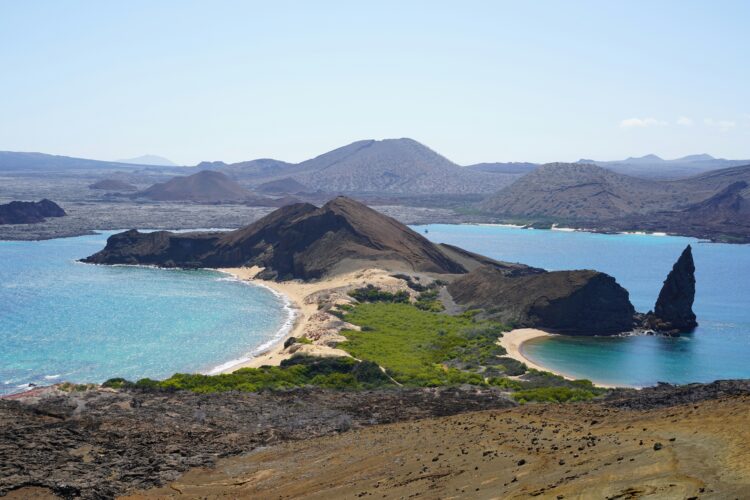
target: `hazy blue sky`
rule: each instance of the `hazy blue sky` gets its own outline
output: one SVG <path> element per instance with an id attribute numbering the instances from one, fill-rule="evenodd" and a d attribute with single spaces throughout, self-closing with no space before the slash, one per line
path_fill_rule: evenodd
<path id="1" fill-rule="evenodd" d="M 237 161 L 262 157 L 299 161 L 353 141 L 368 138 L 412 137 L 461 164 L 485 161 L 573 161 L 580 158 L 611 159 L 654 152 L 667 158 L 701 152 L 732 158 L 750 158 L 750 1 L 466 1 L 296 1 L 23 1 L 0 1 L 0 150 L 36 151 L 113 160 L 152 152 L 189 165 L 202 160 Z"/>

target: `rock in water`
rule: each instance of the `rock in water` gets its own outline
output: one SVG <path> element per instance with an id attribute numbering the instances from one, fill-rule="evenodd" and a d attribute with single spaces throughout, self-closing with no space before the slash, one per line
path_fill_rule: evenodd
<path id="1" fill-rule="evenodd" d="M 659 331 L 667 331 L 688 332 L 693 330 L 698 324 L 692 308 L 695 294 L 695 267 L 691 247 L 689 244 L 674 265 L 672 270 L 667 277 L 657 300 L 650 326 Z"/>

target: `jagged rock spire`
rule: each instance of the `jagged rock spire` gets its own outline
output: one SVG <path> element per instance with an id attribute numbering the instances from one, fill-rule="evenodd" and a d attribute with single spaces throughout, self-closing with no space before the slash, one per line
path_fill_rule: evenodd
<path id="1" fill-rule="evenodd" d="M 689 244 L 674 265 L 671 271 L 665 280 L 656 303 L 653 315 L 656 320 L 657 330 L 687 332 L 692 331 L 697 325 L 696 316 L 692 310 L 695 294 L 695 267 L 691 247 Z"/>

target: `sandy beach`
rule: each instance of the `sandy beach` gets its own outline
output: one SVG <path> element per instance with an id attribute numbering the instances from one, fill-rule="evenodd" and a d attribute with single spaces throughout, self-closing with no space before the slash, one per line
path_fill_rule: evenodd
<path id="1" fill-rule="evenodd" d="M 555 372 L 535 363 L 524 356 L 521 352 L 521 345 L 525 342 L 534 338 L 550 336 L 553 334 L 540 330 L 531 328 L 517 329 L 504 333 L 500 341 L 500 345 L 505 348 L 507 352 L 507 356 L 524 363 L 530 368 L 543 371 Z M 568 379 L 570 377 L 557 373 Z"/>
<path id="2" fill-rule="evenodd" d="M 521 328 L 504 333 L 499 342 L 507 350 L 507 356 L 517 360 L 526 364 L 527 368 L 550 372 L 569 380 L 574 380 L 577 378 L 535 363 L 523 355 L 522 350 L 522 344 L 532 339 L 542 337 L 548 337 L 554 334 L 541 330 L 532 328 Z M 602 383 L 592 380 L 597 387 L 614 388 L 618 386 Z"/>
<path id="3" fill-rule="evenodd" d="M 351 289 L 371 284 L 384 289 L 403 289 L 403 282 L 393 277 L 386 271 L 378 269 L 368 269 L 351 272 L 313 282 L 291 281 L 280 282 L 258 279 L 254 277 L 262 270 L 257 267 L 245 267 L 241 268 L 223 268 L 217 270 L 231 275 L 238 279 L 269 288 L 286 297 L 295 309 L 294 325 L 288 333 L 265 351 L 248 360 L 227 367 L 219 373 L 230 373 L 238 369 L 250 367 L 255 368 L 265 365 L 276 366 L 296 353 L 323 356 L 350 356 L 347 352 L 330 346 L 325 343 L 345 339 L 337 334 L 342 322 L 337 318 L 321 309 L 323 305 L 331 305 L 350 302 L 346 292 Z M 312 344 L 295 344 L 292 349 L 284 347 L 284 343 L 290 337 L 311 339 Z"/>
<path id="4" fill-rule="evenodd" d="M 262 270 L 257 267 L 216 269 L 238 279 L 269 288 L 287 298 L 294 310 L 294 323 L 289 332 L 263 352 L 249 359 L 222 368 L 218 373 L 230 373 L 241 368 L 256 368 L 264 365 L 277 366 L 284 360 L 297 353 L 319 356 L 350 356 L 347 352 L 328 345 L 345 339 L 337 333 L 342 328 L 357 328 L 352 325 L 344 324 L 334 316 L 324 310 L 323 305 L 329 306 L 350 302 L 346 291 L 371 284 L 386 290 L 394 291 L 404 289 L 403 282 L 393 277 L 386 271 L 379 269 L 366 269 L 342 274 L 312 282 L 304 282 L 296 280 L 280 282 L 258 279 L 254 277 Z M 570 380 L 576 379 L 569 375 L 538 364 L 525 357 L 522 352 L 522 344 L 532 339 L 554 335 L 542 330 L 531 328 L 521 328 L 504 333 L 499 342 L 506 350 L 508 356 L 524 363 L 531 369 L 550 372 Z M 283 346 L 288 337 L 307 338 L 313 342 L 308 344 L 295 344 L 290 349 Z M 598 387 L 615 387 L 610 385 L 593 381 Z"/>

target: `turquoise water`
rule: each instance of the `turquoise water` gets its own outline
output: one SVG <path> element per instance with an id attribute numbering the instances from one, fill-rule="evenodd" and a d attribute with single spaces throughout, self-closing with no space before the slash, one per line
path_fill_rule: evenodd
<path id="1" fill-rule="evenodd" d="M 696 268 L 697 289 L 694 307 L 700 326 L 694 333 L 675 338 L 653 336 L 601 337 L 586 338 L 559 336 L 534 340 L 524 344 L 523 351 L 531 360 L 563 373 L 604 383 L 642 387 L 655 384 L 660 381 L 675 383 L 702 382 L 732 378 L 750 378 L 750 245 L 733 245 L 705 243 L 691 238 L 665 236 L 620 234 L 608 235 L 590 233 L 524 229 L 483 225 L 431 225 L 413 227 L 434 241 L 450 243 L 501 260 L 520 262 L 550 270 L 593 268 L 610 274 L 629 291 L 635 308 L 643 312 L 652 309 L 664 279 L 682 250 L 688 243 L 692 244 Z"/>
<path id="2" fill-rule="evenodd" d="M 74 261 L 102 249 L 109 233 L 97 235 L 36 242 L 0 242 L 0 395 L 27 389 L 30 384 L 47 385 L 56 381 L 100 382 L 116 375 L 131 379 L 144 377 L 161 378 L 177 372 L 209 371 L 221 364 L 243 358 L 278 334 L 289 319 L 289 311 L 282 299 L 267 289 L 242 283 L 217 272 L 204 270 L 188 271 L 85 265 Z"/>

